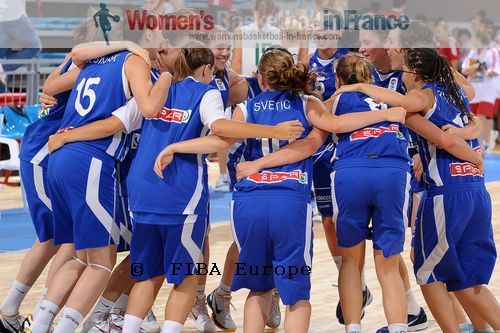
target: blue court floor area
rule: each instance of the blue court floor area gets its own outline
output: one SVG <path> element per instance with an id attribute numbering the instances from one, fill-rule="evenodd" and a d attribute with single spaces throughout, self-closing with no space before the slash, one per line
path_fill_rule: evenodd
<path id="1" fill-rule="evenodd" d="M 22 209 L 15 209 L 0 211 L 0 252 L 15 251 L 30 248 L 36 238 L 29 214 Z M 223 222 L 229 220 L 229 205 L 232 195 L 231 193 L 226 193 L 212 192 L 210 195 L 210 219 L 211 223 Z M 491 182 L 500 181 L 500 155 L 487 156 L 485 163 L 486 177 L 486 182 Z"/>

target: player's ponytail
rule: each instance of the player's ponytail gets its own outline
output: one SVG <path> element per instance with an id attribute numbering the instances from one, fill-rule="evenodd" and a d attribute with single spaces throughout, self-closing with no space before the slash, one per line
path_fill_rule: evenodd
<path id="1" fill-rule="evenodd" d="M 368 83 L 372 83 L 372 73 L 370 64 L 361 54 L 357 53 L 350 53 L 339 59 L 336 69 L 336 74 L 343 84 Z"/>
<path id="2" fill-rule="evenodd" d="M 471 114 L 464 101 L 465 96 L 464 95 L 455 79 L 452 68 L 445 57 L 439 54 L 435 48 L 412 48 L 407 50 L 405 57 L 405 62 L 410 70 L 421 76 L 422 80 L 425 82 L 434 82 L 441 83 L 446 90 L 445 97 L 449 103 L 455 105 L 469 120 L 473 120 Z"/>
<path id="3" fill-rule="evenodd" d="M 206 45 L 200 42 L 192 42 L 185 46 L 187 47 L 181 49 L 175 63 L 174 76 L 174 81 L 177 82 L 182 80 L 189 76 L 193 75 L 194 71 L 200 67 L 207 64 L 213 66 L 215 60 L 213 54 L 210 49 L 206 47 Z"/>
<path id="4" fill-rule="evenodd" d="M 289 52 L 277 48 L 268 50 L 262 56 L 259 63 L 258 71 L 265 83 L 275 90 L 282 91 L 291 91 L 295 93 L 304 93 L 308 95 L 313 95 L 317 93 L 313 89 L 317 74 L 314 72 L 309 71 L 309 65 L 302 63 L 295 64 L 293 58 Z"/>

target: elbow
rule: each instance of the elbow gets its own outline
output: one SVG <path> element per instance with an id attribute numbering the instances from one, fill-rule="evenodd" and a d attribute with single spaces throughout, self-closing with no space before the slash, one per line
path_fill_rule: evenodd
<path id="1" fill-rule="evenodd" d="M 143 107 L 141 107 L 141 112 L 145 118 L 155 118 L 158 116 L 159 110 L 155 107 L 151 105 L 147 105 Z"/>
<path id="2" fill-rule="evenodd" d="M 71 58 L 74 65 L 79 66 L 83 64 L 84 62 L 81 50 L 80 48 L 73 48 L 71 52 Z"/>

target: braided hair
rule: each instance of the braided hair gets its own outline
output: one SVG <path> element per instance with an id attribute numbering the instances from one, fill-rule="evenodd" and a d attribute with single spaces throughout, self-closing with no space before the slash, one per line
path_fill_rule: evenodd
<path id="1" fill-rule="evenodd" d="M 423 81 L 428 82 L 434 82 L 441 83 L 445 90 L 445 98 L 448 103 L 452 104 L 458 108 L 462 114 L 466 116 L 469 120 L 473 120 L 469 110 L 462 99 L 462 94 L 460 93 L 458 84 L 455 79 L 452 68 L 446 58 L 439 54 L 437 50 L 433 48 L 412 48 L 407 50 L 405 57 L 405 62 L 409 69 L 421 76 Z"/>

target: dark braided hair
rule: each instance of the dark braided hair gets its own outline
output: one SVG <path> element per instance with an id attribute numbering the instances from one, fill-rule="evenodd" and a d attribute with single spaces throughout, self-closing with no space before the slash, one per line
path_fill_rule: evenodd
<path id="1" fill-rule="evenodd" d="M 472 117 L 462 98 L 462 94 L 460 93 L 458 84 L 455 79 L 452 68 L 446 58 L 439 54 L 437 50 L 433 48 L 412 48 L 407 50 L 405 57 L 405 62 L 409 69 L 421 76 L 423 81 L 441 83 L 445 90 L 445 98 L 449 103 L 454 105 L 471 121 Z"/>

